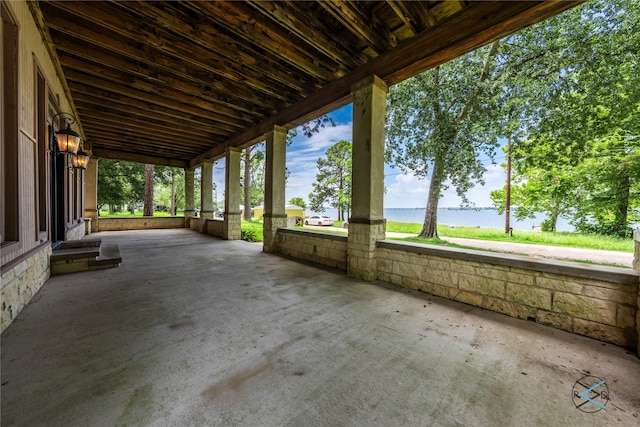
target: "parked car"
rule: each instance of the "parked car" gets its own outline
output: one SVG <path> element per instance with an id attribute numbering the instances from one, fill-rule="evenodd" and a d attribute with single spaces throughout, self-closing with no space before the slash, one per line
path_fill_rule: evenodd
<path id="1" fill-rule="evenodd" d="M 306 225 L 329 226 L 333 225 L 333 220 L 331 220 L 328 216 L 320 215 L 315 215 L 305 219 L 304 224 Z"/>

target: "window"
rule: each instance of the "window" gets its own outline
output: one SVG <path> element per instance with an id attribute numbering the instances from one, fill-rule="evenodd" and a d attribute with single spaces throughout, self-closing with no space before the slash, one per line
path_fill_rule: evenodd
<path id="1" fill-rule="evenodd" d="M 0 204 L 1 208 L 0 231 L 0 243 L 4 251 L 13 250 L 12 243 L 17 243 L 19 239 L 18 182 L 18 48 L 18 28 L 5 1 L 0 4 L 1 14 L 2 52 L 0 56 L 2 75 L 0 79 L 0 88 L 2 103 L 0 142 L 1 163 L 2 169 L 0 173 Z"/>
<path id="2" fill-rule="evenodd" d="M 48 172 L 48 157 L 47 148 L 49 139 L 48 134 L 47 111 L 47 84 L 43 74 L 36 64 L 35 68 L 36 82 L 36 131 L 37 147 L 35 171 L 36 171 L 36 220 L 37 232 L 36 239 L 41 242 L 47 239 L 48 221 L 47 211 L 48 201 L 47 197 L 48 195 L 47 176 Z"/>

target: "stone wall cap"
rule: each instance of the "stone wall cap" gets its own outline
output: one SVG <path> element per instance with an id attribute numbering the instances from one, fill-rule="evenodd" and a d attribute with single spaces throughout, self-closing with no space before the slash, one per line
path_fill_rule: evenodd
<path id="1" fill-rule="evenodd" d="M 544 272 L 615 283 L 619 283 L 637 287 L 639 283 L 639 274 L 632 269 L 547 259 L 533 258 L 527 256 L 489 252 L 480 250 L 456 248 L 445 248 L 440 246 L 408 242 L 401 242 L 389 240 L 382 240 L 377 242 L 377 247 L 435 256 L 471 261 Z"/>
<path id="2" fill-rule="evenodd" d="M 310 230 L 303 229 L 283 228 L 278 228 L 278 232 L 289 233 L 291 234 L 300 233 L 312 235 L 315 237 L 320 237 L 325 238 L 331 240 L 337 240 L 342 241 L 347 240 L 347 234 L 335 234 Z"/>

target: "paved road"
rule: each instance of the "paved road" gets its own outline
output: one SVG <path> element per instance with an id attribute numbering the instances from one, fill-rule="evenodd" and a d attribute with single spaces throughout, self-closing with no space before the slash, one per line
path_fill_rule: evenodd
<path id="1" fill-rule="evenodd" d="M 588 249 L 528 244 L 478 240 L 473 239 L 455 238 L 446 237 L 444 240 L 460 245 L 481 249 L 490 250 L 500 252 L 527 255 L 537 257 L 576 261 L 585 261 L 597 263 L 609 264 L 627 267 L 631 267 L 633 260 L 633 253 Z M 399 233 L 387 233 L 387 237 L 407 237 L 412 236 Z"/>

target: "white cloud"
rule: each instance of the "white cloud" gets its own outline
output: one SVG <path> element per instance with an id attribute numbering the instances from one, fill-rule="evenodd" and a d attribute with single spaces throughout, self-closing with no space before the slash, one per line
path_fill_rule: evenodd
<path id="1" fill-rule="evenodd" d="M 318 133 L 309 138 L 305 136 L 300 132 L 287 152 L 287 166 L 290 172 L 286 192 L 287 201 L 293 197 L 301 197 L 307 201 L 317 174 L 317 159 L 324 156 L 328 148 L 342 139 L 352 141 L 352 123 L 348 122 L 337 126 L 324 128 Z M 384 199 L 384 206 L 388 208 L 410 208 L 426 206 L 430 180 L 419 178 L 410 172 L 404 174 L 386 164 L 385 169 L 386 174 L 385 181 L 387 192 Z M 490 191 L 503 187 L 505 180 L 504 169 L 498 165 L 488 165 L 484 177 L 486 184 L 483 186 L 478 184 L 467 192 L 467 198 L 478 207 L 491 206 Z M 457 195 L 453 187 L 445 191 L 439 203 L 440 207 L 454 207 L 461 205 L 461 199 Z"/>
<path id="2" fill-rule="evenodd" d="M 346 140 L 351 141 L 352 137 L 352 127 L 350 122 L 332 127 L 326 127 L 310 137 L 303 135 L 300 131 L 287 152 L 287 167 L 290 173 L 286 189 L 286 199 L 288 200 L 294 197 L 301 197 L 307 201 L 309 193 L 312 191 L 312 184 L 315 180 L 317 172 L 317 159 L 325 156 L 326 150 L 340 140 Z"/>

